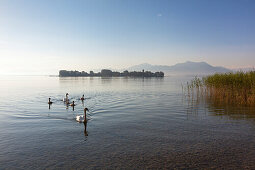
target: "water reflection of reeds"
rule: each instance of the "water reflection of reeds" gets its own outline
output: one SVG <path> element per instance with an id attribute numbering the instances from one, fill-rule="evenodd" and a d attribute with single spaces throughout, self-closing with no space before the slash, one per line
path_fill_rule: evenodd
<path id="1" fill-rule="evenodd" d="M 215 116 L 227 116 L 232 119 L 246 119 L 255 118 L 255 107 L 251 106 L 237 106 L 229 104 L 221 104 L 217 102 L 208 102 L 208 103 L 207 107 L 210 113 Z"/>

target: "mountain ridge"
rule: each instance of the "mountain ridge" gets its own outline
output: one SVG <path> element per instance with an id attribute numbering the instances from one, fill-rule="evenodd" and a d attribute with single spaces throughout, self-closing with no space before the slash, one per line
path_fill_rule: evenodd
<path id="1" fill-rule="evenodd" d="M 170 66 L 166 65 L 152 65 L 147 63 L 143 63 L 138 65 L 132 66 L 127 68 L 126 70 L 131 71 L 140 71 L 144 69 L 145 71 L 149 70 L 150 71 L 163 71 L 165 74 L 170 75 L 186 75 L 190 74 L 192 75 L 196 74 L 201 75 L 209 74 L 220 73 L 230 72 L 233 71 L 224 67 L 218 66 L 213 66 L 205 62 L 197 62 L 187 61 L 183 63 L 178 63 L 174 65 Z"/>

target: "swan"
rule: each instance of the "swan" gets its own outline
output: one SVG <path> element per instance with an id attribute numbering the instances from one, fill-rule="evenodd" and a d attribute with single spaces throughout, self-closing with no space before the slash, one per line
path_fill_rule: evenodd
<path id="1" fill-rule="evenodd" d="M 84 97 L 84 93 L 81 98 L 79 99 L 83 101 L 85 98 Z"/>
<path id="2" fill-rule="evenodd" d="M 51 98 L 49 98 L 48 104 L 52 104 L 53 102 L 52 103 Z"/>
<path id="3" fill-rule="evenodd" d="M 70 94 L 66 93 L 66 97 L 64 98 L 63 99 L 64 102 L 69 103 L 68 95 Z"/>
<path id="4" fill-rule="evenodd" d="M 70 103 L 70 106 L 74 106 L 73 107 L 77 105 L 74 103 L 74 100 L 71 105 Z"/>
<path id="5" fill-rule="evenodd" d="M 84 115 L 82 115 L 76 116 L 76 121 L 80 123 L 86 123 L 88 119 L 87 119 L 86 115 L 86 111 L 89 111 L 88 108 L 85 108 L 84 111 Z"/>

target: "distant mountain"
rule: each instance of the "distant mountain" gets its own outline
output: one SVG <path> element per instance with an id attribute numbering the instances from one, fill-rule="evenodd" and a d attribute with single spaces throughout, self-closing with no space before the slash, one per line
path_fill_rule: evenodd
<path id="1" fill-rule="evenodd" d="M 232 71 L 228 69 L 223 67 L 218 67 L 212 66 L 205 62 L 194 62 L 188 61 L 184 63 L 179 63 L 172 66 L 160 65 L 151 65 L 146 63 L 138 65 L 137 65 L 127 68 L 128 71 L 140 71 L 144 69 L 146 72 L 146 70 L 155 72 L 158 71 L 162 71 L 167 75 L 203 75 L 217 73 L 231 72 Z"/>

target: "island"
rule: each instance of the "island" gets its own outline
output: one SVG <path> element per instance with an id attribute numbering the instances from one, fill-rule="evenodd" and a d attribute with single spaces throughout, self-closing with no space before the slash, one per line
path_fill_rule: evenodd
<path id="1" fill-rule="evenodd" d="M 102 69 L 101 72 L 95 73 L 92 71 L 91 71 L 88 73 L 84 71 L 74 71 L 60 70 L 59 73 L 59 77 L 164 77 L 164 73 L 160 71 L 154 73 L 150 71 L 145 71 L 143 70 L 139 72 L 135 71 L 130 72 L 126 70 L 126 71 L 121 72 L 113 71 L 106 69 Z"/>

